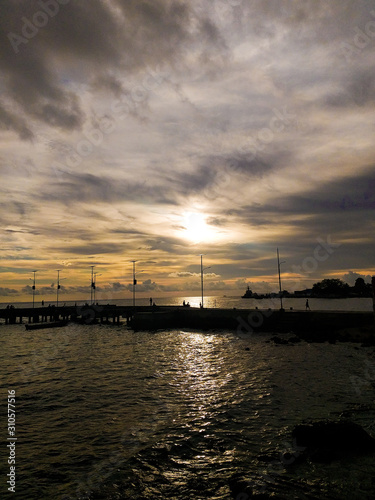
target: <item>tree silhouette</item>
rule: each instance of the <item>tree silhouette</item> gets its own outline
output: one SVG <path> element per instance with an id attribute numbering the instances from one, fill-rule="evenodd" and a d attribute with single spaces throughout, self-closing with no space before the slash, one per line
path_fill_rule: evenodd
<path id="1" fill-rule="evenodd" d="M 323 297 L 331 296 L 348 297 L 350 288 L 348 284 L 339 279 L 325 279 L 320 282 L 314 284 L 312 290 L 312 295 L 317 296 Z"/>
<path id="2" fill-rule="evenodd" d="M 357 295 L 361 297 L 370 297 L 372 296 L 371 291 L 371 286 L 370 284 L 366 284 L 363 278 L 359 277 L 358 277 L 355 282 L 353 289 L 356 295 Z"/>

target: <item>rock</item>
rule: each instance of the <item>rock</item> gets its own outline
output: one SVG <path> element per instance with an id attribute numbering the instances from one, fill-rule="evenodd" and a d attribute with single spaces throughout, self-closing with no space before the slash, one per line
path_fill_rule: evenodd
<path id="1" fill-rule="evenodd" d="M 305 447 L 307 452 L 314 461 L 327 462 L 340 458 L 345 454 L 375 452 L 375 439 L 370 436 L 360 425 L 347 421 L 339 422 L 320 421 L 307 424 L 297 425 L 293 430 L 292 435 L 298 447 Z"/>
<path id="2" fill-rule="evenodd" d="M 274 342 L 276 344 L 280 344 L 284 345 L 288 344 L 288 340 L 281 338 L 278 336 L 272 336 L 270 340 Z"/>
<path id="3" fill-rule="evenodd" d="M 288 339 L 290 343 L 297 343 L 301 342 L 301 338 L 297 336 L 292 336 L 294 337 L 291 337 Z"/>

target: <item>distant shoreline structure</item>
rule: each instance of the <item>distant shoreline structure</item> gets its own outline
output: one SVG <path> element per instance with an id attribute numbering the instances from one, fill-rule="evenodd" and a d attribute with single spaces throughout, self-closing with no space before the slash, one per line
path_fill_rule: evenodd
<path id="1" fill-rule="evenodd" d="M 357 298 L 373 298 L 373 293 L 371 284 L 366 284 L 363 282 L 362 288 L 356 284 L 353 288 L 339 280 L 331 280 L 327 279 L 315 284 L 313 288 L 301 290 L 296 290 L 293 292 L 288 292 L 286 289 L 279 292 L 262 293 L 252 292 L 248 284 L 245 294 L 240 297 L 243 299 L 254 299 L 256 300 L 282 298 L 307 298 L 330 299 Z"/>

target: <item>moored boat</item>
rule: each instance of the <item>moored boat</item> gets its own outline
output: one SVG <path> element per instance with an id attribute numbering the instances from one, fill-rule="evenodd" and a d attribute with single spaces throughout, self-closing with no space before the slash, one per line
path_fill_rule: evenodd
<path id="1" fill-rule="evenodd" d="M 241 298 L 253 298 L 253 293 L 249 286 L 247 286 L 247 289 L 245 293 Z"/>
<path id="2" fill-rule="evenodd" d="M 63 320 L 59 321 L 42 323 L 29 323 L 25 325 L 26 330 L 32 330 L 43 329 L 54 328 L 63 327 L 67 325 L 68 324 L 68 320 Z"/>

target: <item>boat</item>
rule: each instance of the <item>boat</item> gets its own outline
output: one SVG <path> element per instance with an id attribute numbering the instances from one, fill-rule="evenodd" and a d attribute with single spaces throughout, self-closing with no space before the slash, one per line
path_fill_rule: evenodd
<path id="1" fill-rule="evenodd" d="M 29 323 L 25 325 L 26 330 L 35 330 L 42 329 L 55 328 L 67 326 L 68 322 L 67 320 L 62 320 L 60 321 L 40 323 Z"/>
<path id="2" fill-rule="evenodd" d="M 253 298 L 253 293 L 249 286 L 247 286 L 247 289 L 245 293 L 241 298 Z"/>

